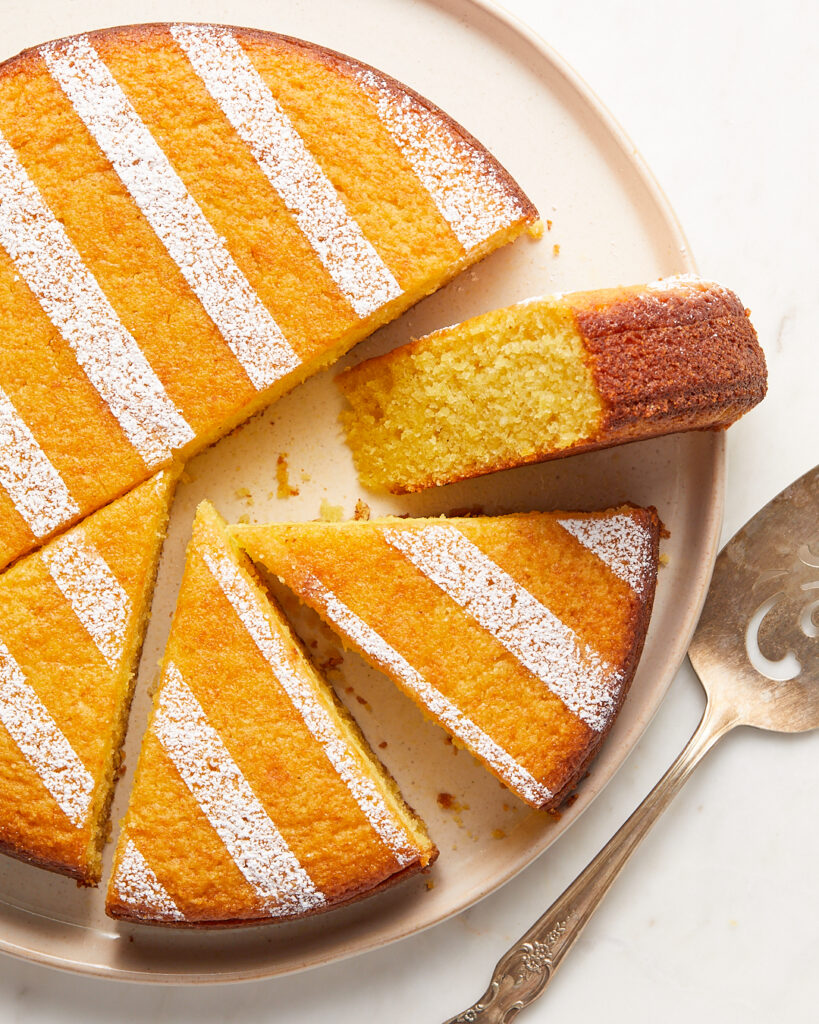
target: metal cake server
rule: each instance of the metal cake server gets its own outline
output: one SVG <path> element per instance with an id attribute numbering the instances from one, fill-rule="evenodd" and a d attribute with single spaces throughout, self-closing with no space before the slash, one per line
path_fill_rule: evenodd
<path id="1" fill-rule="evenodd" d="M 706 754 L 722 736 L 739 724 L 788 733 L 819 728 L 819 465 L 777 495 L 734 536 L 718 556 L 709 592 L 688 654 L 709 698 L 703 718 L 684 750 L 650 794 L 602 850 L 548 910 L 498 962 L 486 993 L 472 1006 L 445 1024 L 506 1024 L 543 991 L 633 851 Z"/>

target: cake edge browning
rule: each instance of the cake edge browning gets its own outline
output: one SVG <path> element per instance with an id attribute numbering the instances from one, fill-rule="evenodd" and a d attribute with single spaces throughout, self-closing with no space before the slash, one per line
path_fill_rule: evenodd
<path id="1" fill-rule="evenodd" d="M 767 365 L 749 314 L 735 293 L 720 285 L 688 275 L 679 275 L 636 287 L 602 292 L 579 292 L 567 298 L 593 367 L 594 378 L 606 407 L 599 438 L 592 439 L 596 447 L 682 430 L 726 428 L 766 397 Z M 696 370 L 685 375 L 693 354 L 697 357 Z M 651 352 L 641 344 L 650 335 Z M 685 352 L 679 343 L 684 335 Z"/>

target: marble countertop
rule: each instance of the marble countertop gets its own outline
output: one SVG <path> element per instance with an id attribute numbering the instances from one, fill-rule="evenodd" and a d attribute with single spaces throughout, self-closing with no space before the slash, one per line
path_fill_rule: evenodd
<path id="1" fill-rule="evenodd" d="M 738 4 L 690 0 L 686 4 L 558 3 L 553 0 L 507 0 L 505 6 L 537 31 L 573 65 L 619 120 L 654 172 L 678 214 L 702 273 L 730 284 L 750 307 L 769 363 L 770 391 L 764 403 L 729 431 L 725 540 L 771 496 L 819 459 L 815 408 L 819 368 L 811 318 L 819 313 L 814 253 L 819 231 L 819 151 L 813 138 L 814 107 L 819 96 L 819 69 L 814 42 L 819 20 L 815 6 L 798 0 Z M 784 737 L 741 729 L 711 754 L 632 859 L 542 1000 L 521 1015 L 521 1021 L 591 1020 L 603 1013 L 609 1021 L 722 1022 L 815 1021 L 813 974 L 819 953 L 819 821 L 816 795 L 818 735 Z M 682 747 L 700 718 L 704 696 L 688 664 L 682 665 L 657 716 L 621 771 L 589 810 L 547 853 L 502 890 L 443 925 L 379 951 L 301 975 L 222 988 L 148 987 L 98 981 L 0 957 L 0 1023 L 69 1021 L 248 1022 L 388 1021 L 392 1024 L 435 1024 L 467 1006 L 481 993 L 498 956 L 568 884 L 636 806 Z M 195 15 L 191 4 L 146 2 L 141 21 Z"/>

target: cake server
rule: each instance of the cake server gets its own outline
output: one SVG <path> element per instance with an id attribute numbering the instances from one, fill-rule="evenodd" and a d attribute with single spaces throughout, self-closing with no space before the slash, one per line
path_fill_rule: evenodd
<path id="1" fill-rule="evenodd" d="M 545 913 L 498 962 L 488 988 L 480 1000 L 445 1024 L 507 1024 L 527 1005 L 540 996 L 629 857 L 705 755 L 730 729 L 742 725 L 782 732 L 799 732 L 819 728 L 819 465 L 778 494 L 733 537 L 718 556 L 706 601 L 688 655 L 708 695 L 703 718 L 684 750 L 640 806 L 586 868 Z"/>

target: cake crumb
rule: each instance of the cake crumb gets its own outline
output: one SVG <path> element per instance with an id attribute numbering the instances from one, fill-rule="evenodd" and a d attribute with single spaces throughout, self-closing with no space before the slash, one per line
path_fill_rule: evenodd
<path id="1" fill-rule="evenodd" d="M 250 490 L 246 487 L 241 487 L 236 489 L 235 496 L 237 500 L 245 500 L 249 504 L 253 505 L 253 498 Z"/>
<path id="2" fill-rule="evenodd" d="M 357 499 L 353 517 L 355 521 L 368 521 L 371 515 L 371 511 L 369 505 L 361 499 Z"/>
<path id="3" fill-rule="evenodd" d="M 497 828 L 492 831 L 491 835 L 493 839 L 497 840 L 501 840 L 507 838 L 507 834 L 502 828 Z"/>
<path id="4" fill-rule="evenodd" d="M 321 671 L 326 674 L 335 670 L 343 663 L 343 658 L 339 653 L 331 655 L 324 661 L 319 664 Z"/>
<path id="5" fill-rule="evenodd" d="M 439 806 L 446 810 L 454 809 L 455 805 L 455 799 L 453 795 L 447 792 L 439 792 L 436 799 Z"/>
<path id="6" fill-rule="evenodd" d="M 662 553 L 659 557 L 659 564 L 664 567 L 668 565 L 670 561 L 669 555 L 666 553 Z"/>
<path id="7" fill-rule="evenodd" d="M 560 253 L 560 246 L 557 242 L 553 246 L 552 253 L 553 251 L 553 256 L 557 257 Z"/>
<path id="8" fill-rule="evenodd" d="M 379 749 L 386 749 L 388 745 L 386 741 L 381 741 L 378 745 Z"/>
<path id="9" fill-rule="evenodd" d="M 435 887 L 435 883 L 433 879 L 426 879 L 425 886 L 427 891 L 431 891 Z"/>
<path id="10" fill-rule="evenodd" d="M 319 515 L 320 519 L 325 522 L 340 522 L 344 520 L 343 508 L 338 505 L 334 505 L 325 499 L 322 499 L 320 506 Z"/>
<path id="11" fill-rule="evenodd" d="M 544 226 L 542 220 L 538 219 L 527 228 L 527 232 L 532 239 L 539 239 L 543 236 L 544 230 Z"/>
<path id="12" fill-rule="evenodd" d="M 286 453 L 280 453 L 277 458 L 276 470 L 277 488 L 277 499 L 284 499 L 299 495 L 299 489 L 292 487 L 289 481 L 287 455 Z"/>
<path id="13" fill-rule="evenodd" d="M 300 482 L 304 484 L 309 483 L 313 480 L 311 476 L 307 471 L 302 470 L 300 473 Z"/>
<path id="14" fill-rule="evenodd" d="M 365 707 L 368 711 L 372 710 L 370 705 L 368 701 L 364 698 L 359 695 L 356 695 L 356 699 L 359 704 Z"/>
<path id="15" fill-rule="evenodd" d="M 547 219 L 546 222 L 546 227 L 547 231 L 551 231 L 552 230 L 553 222 L 551 219 Z"/>
<path id="16" fill-rule="evenodd" d="M 248 513 L 244 513 L 238 517 L 238 524 L 248 525 L 250 522 L 250 517 Z"/>

